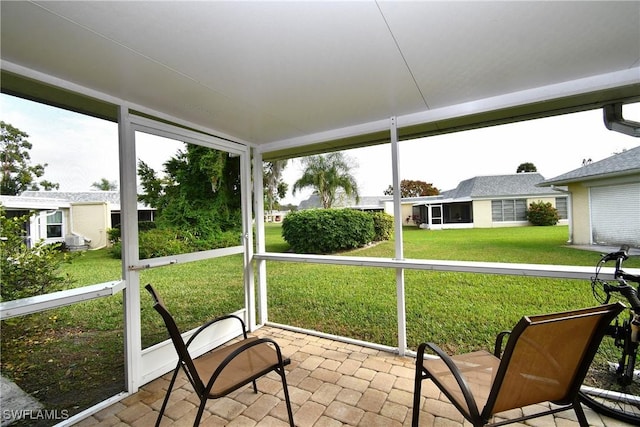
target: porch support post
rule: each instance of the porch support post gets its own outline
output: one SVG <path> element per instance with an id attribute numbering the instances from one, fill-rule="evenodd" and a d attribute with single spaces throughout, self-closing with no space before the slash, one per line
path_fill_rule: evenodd
<path id="1" fill-rule="evenodd" d="M 253 149 L 253 167 L 254 199 L 255 224 L 256 234 L 256 253 L 265 253 L 264 200 L 263 165 L 262 154 L 257 150 Z M 258 323 L 265 324 L 268 320 L 266 265 L 266 260 L 261 259 L 256 261 L 256 266 L 258 285 L 258 291 L 257 295 L 258 299 L 257 305 L 258 313 Z"/>
<path id="2" fill-rule="evenodd" d="M 242 178 L 241 176 L 242 199 L 243 237 L 244 253 L 243 259 L 245 292 L 245 303 L 246 319 L 249 330 L 252 331 L 256 329 L 256 308 L 255 287 L 253 257 L 254 252 L 253 243 L 252 205 L 254 192 L 251 185 L 252 179 L 252 172 L 251 147 L 241 157 L 242 162 L 241 167 Z"/>
<path id="3" fill-rule="evenodd" d="M 120 170 L 121 228 L 122 254 L 122 275 L 126 284 L 123 293 L 124 315 L 124 334 L 125 372 L 126 390 L 130 393 L 137 393 L 141 378 L 141 354 L 142 350 L 141 335 L 139 276 L 138 271 L 130 270 L 128 266 L 138 264 L 137 194 L 136 183 L 136 161 L 135 138 L 130 119 L 128 107 L 120 104 L 118 111 L 119 156 Z"/>
<path id="4" fill-rule="evenodd" d="M 399 153 L 397 127 L 397 122 L 396 117 L 392 117 L 390 121 L 390 133 L 392 156 L 392 179 L 394 191 L 393 197 L 394 209 L 395 243 L 395 260 L 404 260 L 403 249 L 402 218 L 400 182 L 399 173 Z M 404 356 L 407 348 L 406 329 L 406 315 L 405 300 L 404 277 L 404 268 L 396 268 L 397 315 L 398 351 L 400 356 Z"/>

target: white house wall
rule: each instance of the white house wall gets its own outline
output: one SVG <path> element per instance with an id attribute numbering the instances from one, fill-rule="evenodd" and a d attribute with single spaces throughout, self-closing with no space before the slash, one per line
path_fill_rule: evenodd
<path id="1" fill-rule="evenodd" d="M 491 200 L 474 200 L 472 203 L 473 216 L 473 220 L 474 228 L 490 228 L 494 226 L 492 221 L 491 208 Z"/>
<path id="2" fill-rule="evenodd" d="M 58 238 L 47 238 L 47 214 L 55 210 L 41 210 L 36 214 L 30 218 L 29 230 L 30 246 L 43 239 L 47 243 L 60 243 L 64 241 L 64 237 L 68 232 L 70 220 L 70 213 L 69 209 L 64 209 L 58 209 L 63 213 L 62 228 L 62 237 Z"/>
<path id="3" fill-rule="evenodd" d="M 107 246 L 108 242 L 107 230 L 111 227 L 111 217 L 109 204 L 104 202 L 96 202 L 92 203 L 73 203 L 71 210 L 71 230 L 68 230 L 68 234 L 72 233 L 84 237 L 88 242 L 90 249 L 98 249 Z"/>

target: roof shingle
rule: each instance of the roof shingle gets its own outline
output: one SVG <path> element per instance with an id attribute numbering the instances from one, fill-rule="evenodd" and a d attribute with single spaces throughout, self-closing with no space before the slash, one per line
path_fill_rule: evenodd
<path id="1" fill-rule="evenodd" d="M 638 146 L 599 161 L 585 165 L 579 168 L 553 178 L 544 181 L 539 184 L 540 186 L 563 185 L 573 182 L 579 181 L 583 181 L 608 177 L 627 175 L 640 173 L 640 146 Z"/>

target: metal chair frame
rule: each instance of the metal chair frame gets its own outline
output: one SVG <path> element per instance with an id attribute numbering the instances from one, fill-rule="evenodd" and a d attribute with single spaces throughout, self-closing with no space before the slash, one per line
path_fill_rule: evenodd
<path id="1" fill-rule="evenodd" d="M 273 340 L 265 338 L 248 337 L 244 321 L 236 315 L 226 315 L 210 320 L 198 328 L 185 344 L 174 319 L 166 308 L 161 298 L 149 283 L 145 287 L 154 300 L 154 308 L 162 317 L 178 355 L 178 362 L 174 371 L 156 422 L 156 427 L 160 425 L 179 372 L 183 370 L 200 400 L 199 408 L 193 425 L 198 426 L 208 400 L 222 397 L 252 382 L 254 393 L 258 392 L 256 380 L 272 371 L 281 377 L 290 427 L 294 427 L 293 416 L 284 367 L 291 362 L 283 357 L 279 345 Z M 188 350 L 189 346 L 199 334 L 212 325 L 227 319 L 234 319 L 239 322 L 242 330 L 243 338 L 234 344 L 221 346 L 202 356 L 204 363 L 200 364 L 198 359 L 193 360 Z"/>
<path id="2" fill-rule="evenodd" d="M 481 351 L 458 356 L 449 356 L 434 343 L 421 343 L 418 348 L 415 375 L 412 426 L 417 427 L 419 421 L 422 380 L 431 379 L 467 420 L 477 427 L 488 425 L 499 426 L 573 409 L 582 427 L 588 427 L 588 422 L 578 399 L 578 392 L 608 325 L 626 307 L 619 303 L 584 309 L 522 318 L 513 330 L 500 333 L 497 337 L 493 354 Z M 517 418 L 490 423 L 495 413 L 543 402 L 555 403 L 558 407 Z M 581 347 L 575 349 L 576 353 L 568 359 L 559 356 L 558 345 L 563 346 L 562 337 L 553 337 L 553 331 L 563 329 L 577 332 L 573 335 L 581 335 Z M 507 388 L 521 380 L 523 382 L 531 380 L 533 385 L 547 383 L 538 387 L 531 387 L 530 396 L 527 390 L 518 390 L 516 394 Z M 440 357 L 441 362 L 436 359 L 424 358 L 427 348 Z M 503 338 L 509 336 L 503 354 L 501 349 Z M 479 408 L 479 396 L 486 397 L 486 402 Z M 528 355 L 536 367 L 526 366 Z M 553 377 L 560 372 L 568 374 L 563 378 Z M 545 388 L 550 389 L 549 396 L 545 397 Z M 536 339 L 536 333 L 544 338 Z M 544 329 L 536 329 L 545 324 Z M 558 384 L 554 388 L 548 384 Z M 473 377 L 475 382 L 468 382 Z"/>

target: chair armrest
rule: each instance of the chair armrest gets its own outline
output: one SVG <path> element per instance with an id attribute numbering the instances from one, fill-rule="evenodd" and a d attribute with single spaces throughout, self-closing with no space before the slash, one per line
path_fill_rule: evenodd
<path id="1" fill-rule="evenodd" d="M 425 346 L 427 347 L 442 359 L 453 376 L 464 397 L 468 409 L 471 415 L 474 419 L 479 419 L 480 415 L 478 409 L 475 399 L 465 379 L 460 372 L 457 366 L 451 357 L 446 353 L 437 345 L 429 342 L 421 344 L 418 349 L 418 354 L 420 362 L 422 363 Z M 453 396 L 448 396 L 451 401 L 454 402 Z"/>
<path id="2" fill-rule="evenodd" d="M 247 339 L 247 333 L 244 321 L 239 317 L 235 315 L 225 315 L 213 319 L 207 322 L 202 325 L 194 332 L 186 343 L 186 347 L 188 348 L 192 341 L 202 332 L 209 327 L 221 321 L 229 319 L 237 319 L 240 323 L 244 339 Z"/>
<path id="3" fill-rule="evenodd" d="M 496 337 L 494 349 L 494 356 L 501 358 L 502 350 L 503 350 L 502 345 L 505 336 L 510 335 L 512 331 L 501 331 Z"/>

